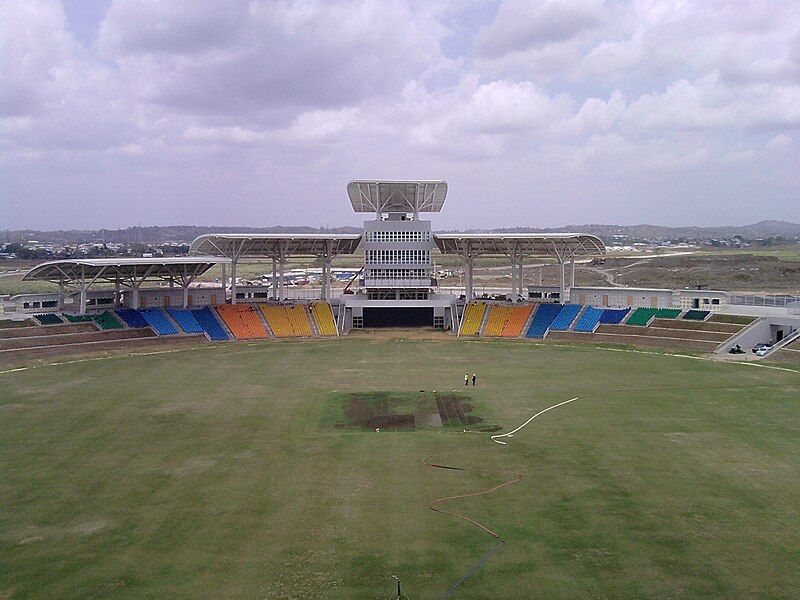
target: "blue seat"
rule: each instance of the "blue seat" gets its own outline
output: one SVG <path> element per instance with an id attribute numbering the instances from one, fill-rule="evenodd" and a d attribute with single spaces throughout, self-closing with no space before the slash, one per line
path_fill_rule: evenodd
<path id="1" fill-rule="evenodd" d="M 148 323 L 142 315 L 140 311 L 136 309 L 126 308 L 115 309 L 115 313 L 124 321 L 127 326 L 134 328 L 142 328 L 149 327 Z"/>
<path id="2" fill-rule="evenodd" d="M 599 321 L 602 324 L 620 324 L 629 312 L 631 308 L 625 308 L 623 309 L 604 309 Z"/>
<path id="3" fill-rule="evenodd" d="M 556 331 L 568 331 L 572 323 L 582 309 L 582 305 L 578 304 L 565 304 L 550 325 L 549 330 Z"/>
<path id="4" fill-rule="evenodd" d="M 203 309 L 190 311 L 198 323 L 211 340 L 220 341 L 224 341 L 229 339 L 229 337 L 218 321 L 209 307 L 204 307 Z"/>
<path id="5" fill-rule="evenodd" d="M 526 333 L 525 337 L 529 338 L 540 339 L 544 338 L 551 324 L 558 315 L 562 308 L 561 304 L 540 304 Z"/>
<path id="6" fill-rule="evenodd" d="M 204 333 L 203 329 L 191 312 L 190 310 L 180 309 L 166 308 L 169 314 L 185 333 L 193 334 L 196 333 Z"/>
<path id="7" fill-rule="evenodd" d="M 173 335 L 178 333 L 177 329 L 174 326 L 160 309 L 147 309 L 140 311 L 147 323 L 155 330 L 158 335 Z"/>
<path id="8" fill-rule="evenodd" d="M 595 330 L 599 323 L 604 311 L 603 309 L 587 306 L 583 313 L 576 324 L 573 328 L 573 331 L 578 332 L 591 333 Z"/>

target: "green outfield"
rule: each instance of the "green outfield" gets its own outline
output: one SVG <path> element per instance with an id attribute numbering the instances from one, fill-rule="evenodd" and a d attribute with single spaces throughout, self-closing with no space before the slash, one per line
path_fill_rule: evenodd
<path id="1" fill-rule="evenodd" d="M 486 490 L 521 475 L 523 479 L 490 493 L 438 505 L 478 520 L 507 541 L 452 598 L 790 598 L 800 589 L 800 373 L 664 355 L 499 340 L 374 340 L 351 336 L 343 339 L 228 344 L 157 355 L 107 358 L 0 374 L 0 598 L 388 598 L 396 574 L 410 598 L 440 598 L 497 540 L 469 522 L 433 512 L 427 504 L 438 498 Z M 543 414 L 501 447 L 477 430 L 489 425 L 511 430 L 541 409 L 576 396 L 579 400 Z M 464 388 L 464 373 L 477 373 L 477 387 Z M 421 461 L 430 462 L 466 470 L 432 468 Z"/>

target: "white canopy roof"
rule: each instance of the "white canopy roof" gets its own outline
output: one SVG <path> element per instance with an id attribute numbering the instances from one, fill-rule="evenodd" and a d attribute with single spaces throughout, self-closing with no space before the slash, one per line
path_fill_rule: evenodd
<path id="1" fill-rule="evenodd" d="M 327 256 L 331 258 L 343 254 L 353 254 L 361 241 L 362 234 L 256 234 L 224 233 L 203 235 L 193 241 L 190 248 L 190 253 L 197 253 L 236 259 L 247 257 L 287 258 L 291 256 Z"/>
<path id="2" fill-rule="evenodd" d="M 421 180 L 405 181 L 377 180 L 356 180 L 348 182 L 347 191 L 354 211 L 358 213 L 370 212 L 375 213 L 386 213 L 391 212 L 404 213 L 437 212 L 441 211 L 446 198 L 448 186 L 444 180 L 432 181 Z"/>
<path id="3" fill-rule="evenodd" d="M 596 236 L 578 233 L 518 233 L 514 234 L 492 233 L 465 234 L 461 233 L 434 234 L 434 239 L 440 251 L 444 254 L 457 254 L 463 256 L 516 256 L 520 258 L 527 256 L 553 256 L 562 260 L 580 256 L 587 257 L 605 255 L 605 244 Z"/>
<path id="4" fill-rule="evenodd" d="M 70 259 L 46 262 L 36 266 L 23 277 L 23 281 L 46 281 L 67 283 L 104 281 L 113 282 L 142 281 L 146 279 L 177 280 L 190 280 L 204 273 L 216 265 L 231 261 L 212 256 L 191 256 L 187 257 Z"/>

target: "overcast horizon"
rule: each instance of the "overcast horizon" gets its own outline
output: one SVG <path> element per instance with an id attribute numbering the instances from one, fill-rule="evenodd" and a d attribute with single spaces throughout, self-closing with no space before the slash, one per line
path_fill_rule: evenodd
<path id="1" fill-rule="evenodd" d="M 198 2 L 146 0 L 0 0 L 0 116 L 0 229 L 117 229 L 138 225 L 358 227 L 364 217 L 352 213 L 345 189 L 348 179 L 446 179 L 450 188 L 443 213 L 430 216 L 435 229 L 539 228 L 591 223 L 684 226 L 748 225 L 763 220 L 800 221 L 800 11 L 792 1 L 671 2 L 661 1 L 357 1 L 336 3 L 221 0 Z"/>

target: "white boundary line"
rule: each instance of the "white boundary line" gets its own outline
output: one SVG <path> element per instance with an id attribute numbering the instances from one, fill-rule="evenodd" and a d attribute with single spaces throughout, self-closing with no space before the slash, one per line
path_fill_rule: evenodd
<path id="1" fill-rule="evenodd" d="M 558 403 L 538 412 L 532 416 L 520 426 L 510 432 L 491 436 L 491 440 L 496 443 L 507 446 L 507 442 L 502 441 L 496 438 L 509 437 L 513 437 L 513 435 L 527 425 L 537 417 L 553 409 L 572 402 L 579 399 L 575 396 L 574 398 Z"/>

